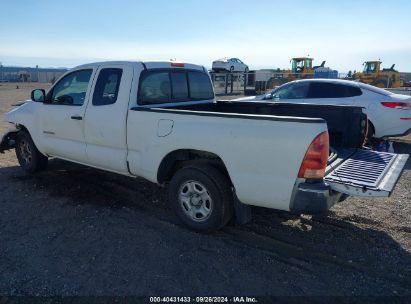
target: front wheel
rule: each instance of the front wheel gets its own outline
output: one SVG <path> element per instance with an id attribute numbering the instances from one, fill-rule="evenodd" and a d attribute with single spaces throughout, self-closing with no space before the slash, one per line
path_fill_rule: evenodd
<path id="1" fill-rule="evenodd" d="M 20 165 L 25 172 L 31 174 L 43 170 L 47 167 L 48 160 L 46 156 L 39 152 L 34 143 L 29 133 L 25 131 L 21 131 L 17 134 L 16 141 L 15 152 Z"/>
<path id="2" fill-rule="evenodd" d="M 214 167 L 206 165 L 192 166 L 182 168 L 175 174 L 170 183 L 169 190 L 169 199 L 176 214 L 182 222 L 190 228 L 197 231 L 207 233 L 215 231 L 226 225 L 233 215 L 233 195 L 231 189 L 231 185 L 227 177 Z"/>
<path id="3" fill-rule="evenodd" d="M 381 79 L 376 79 L 372 84 L 372 85 L 377 87 L 380 88 L 387 88 L 388 82 L 387 80 L 383 79 L 379 78 Z"/>

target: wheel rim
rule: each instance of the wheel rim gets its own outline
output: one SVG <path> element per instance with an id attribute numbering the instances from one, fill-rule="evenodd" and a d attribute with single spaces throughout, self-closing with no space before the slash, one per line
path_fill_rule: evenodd
<path id="1" fill-rule="evenodd" d="M 31 148 L 29 144 L 26 140 L 21 140 L 19 147 L 21 157 L 25 165 L 30 165 L 32 161 L 32 153 Z"/>
<path id="2" fill-rule="evenodd" d="M 210 216 L 212 212 L 213 206 L 212 200 L 209 192 L 204 185 L 197 181 L 190 180 L 182 184 L 179 191 L 178 198 L 181 207 L 186 216 L 192 220 L 198 222 L 202 222 L 207 220 Z"/>

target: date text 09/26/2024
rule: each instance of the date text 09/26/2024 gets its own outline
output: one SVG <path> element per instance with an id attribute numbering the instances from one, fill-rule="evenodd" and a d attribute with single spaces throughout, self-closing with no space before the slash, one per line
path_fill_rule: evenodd
<path id="1" fill-rule="evenodd" d="M 204 296 L 206 297 L 197 296 L 199 297 L 150 297 L 150 302 L 153 303 L 256 303 L 259 301 L 253 297 L 233 296 L 235 297 L 210 297 Z"/>

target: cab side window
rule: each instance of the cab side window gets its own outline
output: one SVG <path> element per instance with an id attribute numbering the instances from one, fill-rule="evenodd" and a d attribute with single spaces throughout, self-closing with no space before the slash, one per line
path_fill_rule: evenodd
<path id="1" fill-rule="evenodd" d="M 67 75 L 56 84 L 50 93 L 48 99 L 52 105 L 68 105 L 79 106 L 83 105 L 89 84 L 92 72 L 92 70 L 90 69 L 73 72 Z"/>
<path id="2" fill-rule="evenodd" d="M 117 101 L 122 74 L 122 69 L 118 68 L 105 68 L 100 71 L 94 91 L 93 97 L 92 104 L 96 106 L 100 106 L 113 104 Z"/>

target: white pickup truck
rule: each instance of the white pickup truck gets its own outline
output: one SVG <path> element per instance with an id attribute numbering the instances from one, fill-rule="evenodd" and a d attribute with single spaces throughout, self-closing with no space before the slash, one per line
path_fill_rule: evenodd
<path id="1" fill-rule="evenodd" d="M 391 194 L 409 155 L 382 153 L 361 149 L 367 127 L 367 119 L 361 108 L 346 106 L 279 104 L 216 101 L 211 81 L 205 67 L 175 62 L 106 62 L 82 65 L 71 70 L 61 77 L 48 91 L 34 89 L 30 100 L 5 114 L 6 120 L 15 126 L 1 138 L 0 152 L 14 148 L 21 167 L 30 174 L 44 169 L 50 156 L 133 177 L 142 177 L 152 182 L 169 185 L 169 201 L 178 216 L 186 225 L 198 231 L 209 232 L 224 227 L 234 215 L 240 223 L 250 218 L 250 205 L 311 214 L 322 213 L 348 195 L 375 196 L 387 196 Z"/>

